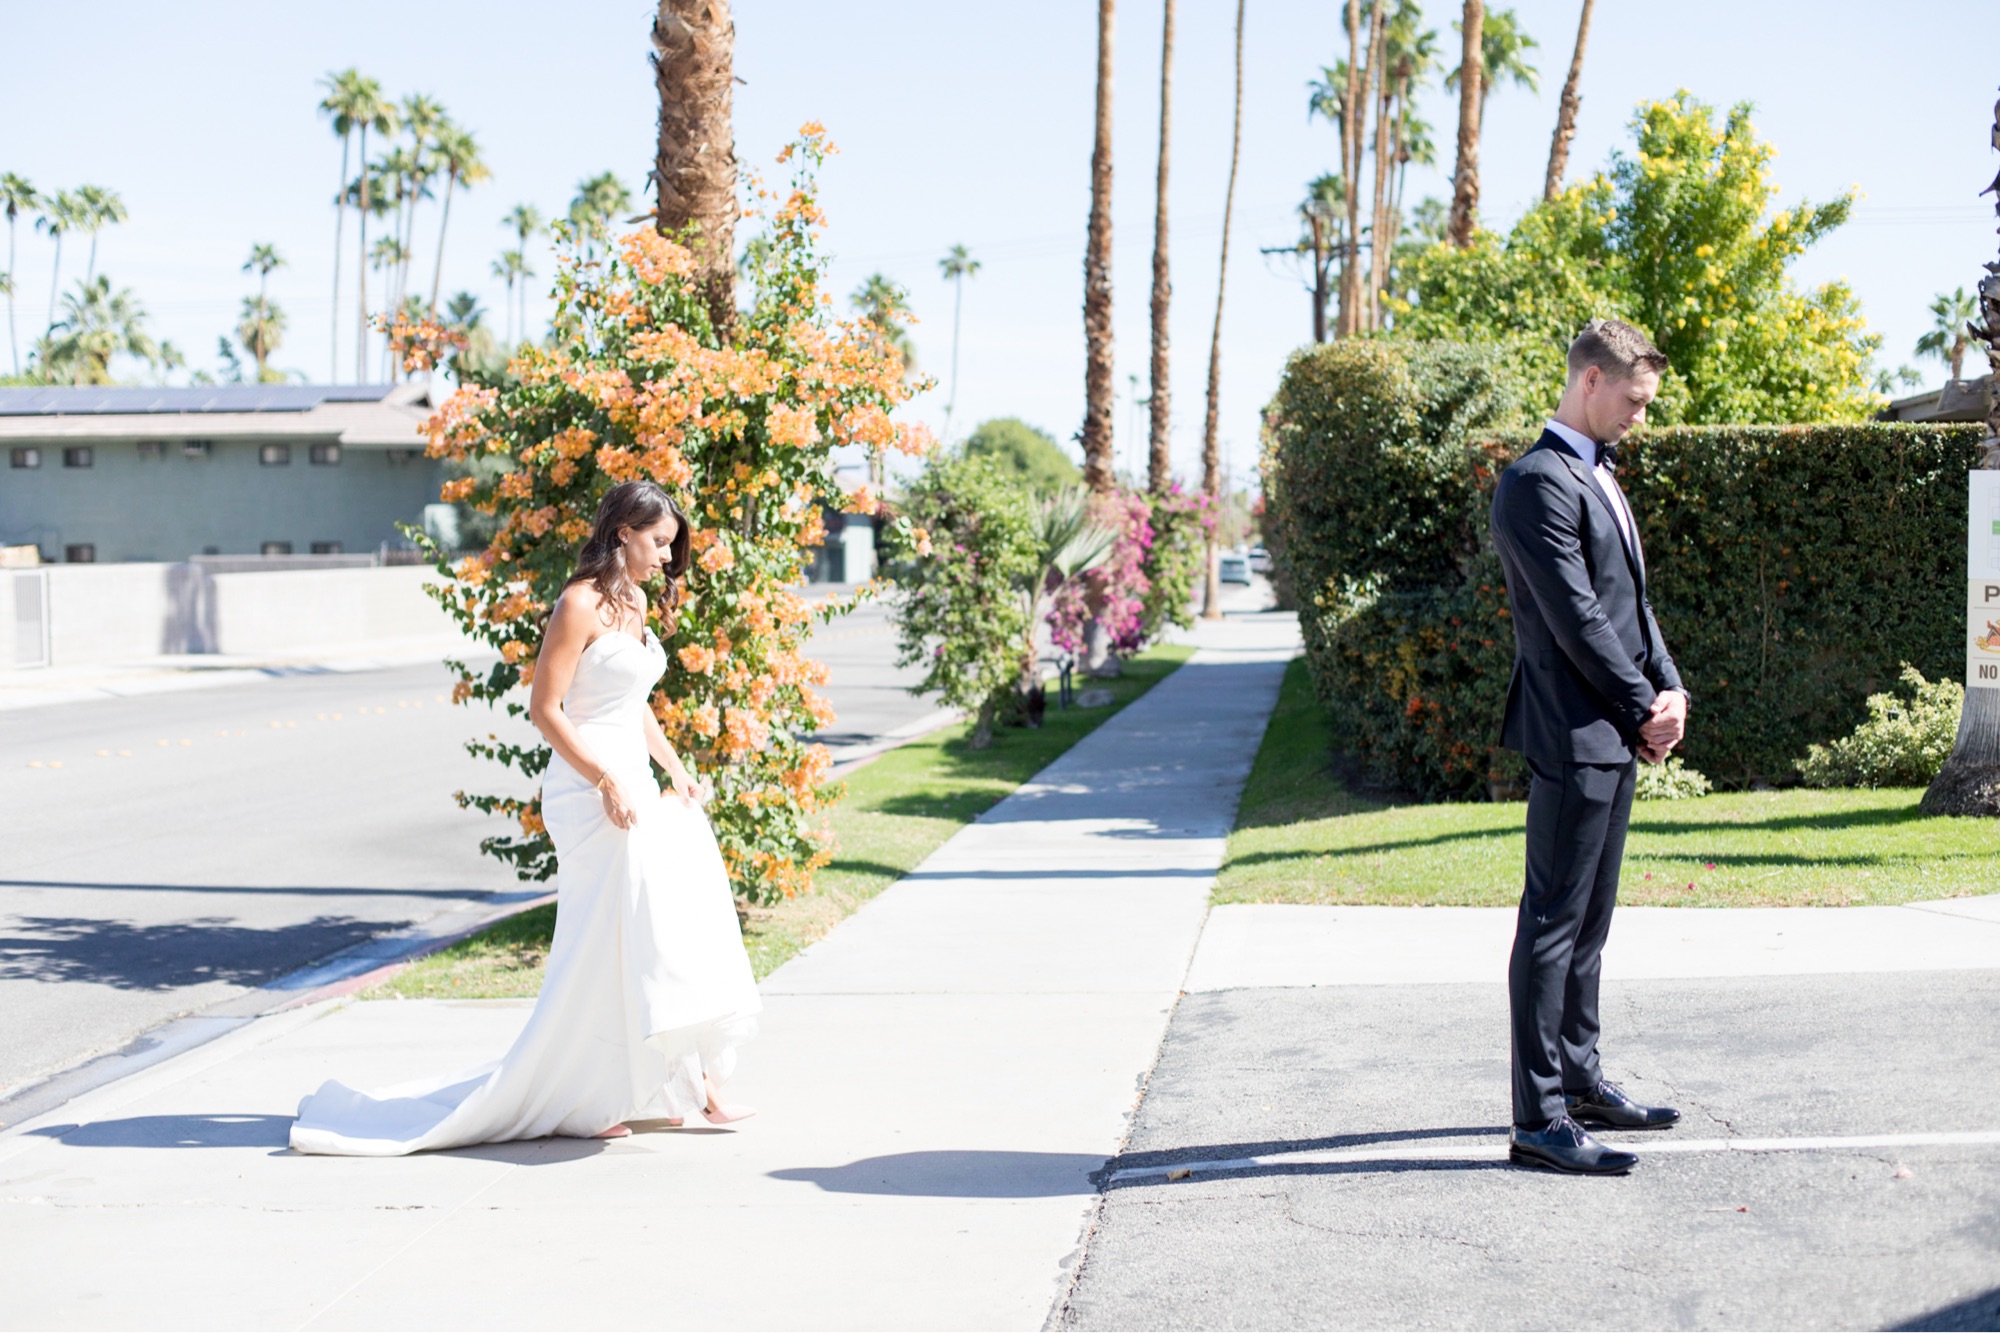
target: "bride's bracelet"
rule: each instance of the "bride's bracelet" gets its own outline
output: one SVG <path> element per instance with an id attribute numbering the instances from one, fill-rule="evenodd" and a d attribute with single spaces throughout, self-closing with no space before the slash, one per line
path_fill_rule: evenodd
<path id="1" fill-rule="evenodd" d="M 605 791 L 606 784 L 613 780 L 613 776 L 607 768 L 594 785 L 601 792 Z"/>

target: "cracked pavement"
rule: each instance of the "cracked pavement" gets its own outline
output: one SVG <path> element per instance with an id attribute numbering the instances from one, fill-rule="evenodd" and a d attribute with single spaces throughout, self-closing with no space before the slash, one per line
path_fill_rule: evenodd
<path id="1" fill-rule="evenodd" d="M 2000 1295 L 2000 1150 L 1990 1145 L 1656 1155 L 1625 1179 L 1573 1178 L 1482 1159 L 1279 1165 L 1172 1181 L 1146 1175 L 1110 1184 L 1093 1220 L 1071 1290 L 1050 1319 L 1056 1328 L 1764 1328 L 1997 1327 Z M 1604 1071 L 1637 1098 L 1680 1106 L 1684 1124 L 1667 1134 L 1614 1136 L 1644 1154 L 1648 1141 L 2000 1130 L 2000 972 L 1976 971 L 1605 983 Z M 1492 1148 L 1508 1125 L 1506 995 L 1499 984 L 1243 988 L 1183 996 L 1118 1168 L 1403 1143 Z"/>

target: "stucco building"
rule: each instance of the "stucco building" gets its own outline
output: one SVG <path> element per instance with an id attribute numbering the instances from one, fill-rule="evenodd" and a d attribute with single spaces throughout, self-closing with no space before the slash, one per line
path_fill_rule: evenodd
<path id="1" fill-rule="evenodd" d="M 427 505 L 437 501 L 442 465 L 426 457 L 418 428 L 431 411 L 428 386 L 233 385 L 183 388 L 0 388 L 0 545 L 34 545 L 48 562 L 182 561 L 197 555 L 367 554 L 407 544 L 396 525 L 421 522 Z"/>

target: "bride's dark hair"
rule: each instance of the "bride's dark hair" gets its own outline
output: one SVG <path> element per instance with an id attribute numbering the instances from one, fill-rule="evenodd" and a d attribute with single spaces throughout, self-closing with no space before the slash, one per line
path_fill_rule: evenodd
<path id="1" fill-rule="evenodd" d="M 580 553 L 577 567 L 564 586 L 588 581 L 605 600 L 614 625 L 619 612 L 616 608 L 629 605 L 635 586 L 627 572 L 620 534 L 623 529 L 645 530 L 671 515 L 677 527 L 663 571 L 664 585 L 663 610 L 672 611 L 681 598 L 681 583 L 690 565 L 691 527 L 684 511 L 664 489 L 650 480 L 634 480 L 617 484 L 607 491 L 600 502 L 593 528 Z"/>

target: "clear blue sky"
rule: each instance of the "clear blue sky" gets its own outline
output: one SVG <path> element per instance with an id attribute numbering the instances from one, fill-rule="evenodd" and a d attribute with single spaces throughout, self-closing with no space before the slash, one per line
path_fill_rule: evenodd
<path id="1" fill-rule="evenodd" d="M 454 203 L 444 290 L 474 289 L 498 315 L 503 287 L 488 272 L 505 239 L 497 219 L 518 200 L 559 214 L 581 177 L 612 168 L 639 191 L 651 158 L 654 112 L 644 0 L 335 5 L 206 0 L 180 5 L 79 1 L 9 9 L 7 77 L 0 81 L 0 164 L 47 190 L 99 182 L 123 193 L 133 217 L 101 239 L 99 269 L 138 292 L 158 327 L 205 367 L 253 279 L 238 270 L 252 242 L 273 241 L 290 262 L 270 284 L 291 325 L 276 363 L 326 377 L 337 142 L 314 110 L 320 74 L 356 64 L 395 94 L 429 92 L 479 136 L 495 178 Z M 959 422 L 1019 414 L 1067 441 L 1082 418 L 1081 262 L 1088 196 L 1095 5 L 1089 0 L 1020 0 L 1006 7 L 920 0 L 736 0 L 738 156 L 762 166 L 803 120 L 823 120 L 842 150 L 824 177 L 837 293 L 880 269 L 912 290 L 921 366 L 942 376 L 950 358 L 951 301 L 935 262 L 950 244 L 964 242 L 985 265 L 966 290 Z M 1802 280 L 1851 280 L 1892 366 L 1908 360 L 1933 293 L 1972 282 L 1995 252 L 1991 212 L 1974 196 L 2000 166 L 1985 137 L 2000 71 L 2000 6 L 1989 0 L 1907 0 L 1900 4 L 1601 0 L 1594 23 L 1571 175 L 1597 169 L 1623 141 L 1633 104 L 1685 87 L 1712 103 L 1752 100 L 1787 201 L 1862 189 L 1858 218 L 1799 265 Z M 1292 240 L 1301 185 L 1337 159 L 1332 128 L 1305 118 L 1306 81 L 1340 53 L 1337 0 L 1249 0 L 1244 155 L 1224 328 L 1222 430 L 1238 477 L 1253 463 L 1257 419 L 1290 350 L 1309 336 L 1309 304 L 1293 273 L 1256 252 Z M 1229 131 L 1231 15 L 1228 0 L 1180 0 L 1173 172 L 1175 458 L 1188 471 L 1197 460 Z M 1160 2 L 1122 0 L 1117 28 L 1115 266 L 1118 383 L 1145 373 Z M 1522 26 L 1541 42 L 1542 91 L 1494 94 L 1482 154 L 1487 222 L 1505 225 L 1538 195 L 1577 0 L 1519 0 Z M 22 334 L 38 332 L 48 299 L 49 242 L 29 231 L 19 240 Z M 1448 144 L 1456 106 L 1434 93 L 1426 111 Z M 433 210 L 419 233 L 419 275 L 427 281 L 435 245 Z M 1121 397 L 1121 460 L 1140 459 Z M 1411 179 L 1412 198 L 1446 190 L 1436 173 Z M 1457 5 L 1437 2 L 1429 20 L 1447 34 Z M 937 424 L 943 389 L 913 409 Z M 65 273 L 81 275 L 82 246 L 70 245 Z"/>

